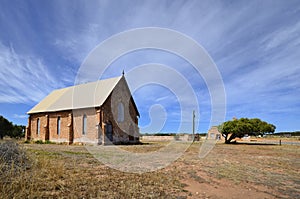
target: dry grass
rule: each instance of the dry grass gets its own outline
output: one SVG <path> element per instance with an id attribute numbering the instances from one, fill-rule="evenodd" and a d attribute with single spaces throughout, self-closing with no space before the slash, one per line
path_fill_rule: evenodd
<path id="1" fill-rule="evenodd" d="M 11 177 L 9 181 L 1 181 L 0 188 L 1 198 L 39 198 L 43 197 L 47 198 L 51 197 L 60 198 L 175 198 L 182 190 L 182 185 L 177 177 L 171 178 L 163 171 L 156 172 L 154 176 L 153 173 L 135 174 L 125 173 L 112 169 L 102 164 L 96 160 L 86 151 L 84 147 L 78 146 L 73 147 L 56 145 L 26 145 L 32 164 L 31 168 L 23 171 L 16 175 L 7 174 Z"/>
<path id="2" fill-rule="evenodd" d="M 83 146 L 25 144 L 26 153 L 30 161 L 30 168 L 23 169 L 17 174 L 6 172 L 7 180 L 0 181 L 0 192 L 1 198 L 96 198 L 193 198 L 210 197 L 210 195 L 196 195 L 188 191 L 183 182 L 194 181 L 207 187 L 218 188 L 225 191 L 228 187 L 222 181 L 232 183 L 237 187 L 247 186 L 258 192 L 263 192 L 271 197 L 280 197 L 297 198 L 300 193 L 299 161 L 300 157 L 300 146 L 259 146 L 218 144 L 205 159 L 199 159 L 198 154 L 201 143 L 194 143 L 182 157 L 164 169 L 153 172 L 140 174 L 126 173 L 111 169 L 95 159 Z M 164 145 L 158 142 L 147 145 L 120 146 L 125 150 L 143 153 L 160 149 Z"/>
<path id="3" fill-rule="evenodd" d="M 163 142 L 152 142 L 142 143 L 142 145 L 120 145 L 119 147 L 124 150 L 131 152 L 138 153 L 144 153 L 153 152 L 157 151 L 161 149 L 168 144 L 170 143 L 165 141 Z"/>

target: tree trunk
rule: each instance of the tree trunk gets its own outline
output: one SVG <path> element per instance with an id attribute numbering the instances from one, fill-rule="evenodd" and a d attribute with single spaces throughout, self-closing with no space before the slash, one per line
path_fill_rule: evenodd
<path id="1" fill-rule="evenodd" d="M 231 142 L 235 137 L 236 139 L 236 135 L 234 133 L 232 134 L 231 135 L 228 140 L 226 135 L 225 142 L 226 144 L 237 143 L 234 141 L 235 142 Z"/>
<path id="2" fill-rule="evenodd" d="M 226 136 L 225 139 L 225 143 L 229 142 L 228 141 L 228 136 Z"/>

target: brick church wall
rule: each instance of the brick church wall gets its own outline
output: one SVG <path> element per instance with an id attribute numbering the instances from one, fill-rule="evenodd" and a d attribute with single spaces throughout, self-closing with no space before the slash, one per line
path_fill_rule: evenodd
<path id="1" fill-rule="evenodd" d="M 45 136 L 46 130 L 44 127 L 46 123 L 47 120 L 46 115 L 48 114 L 42 113 L 38 113 L 33 115 L 32 115 L 30 119 L 31 119 L 31 139 L 36 140 L 45 140 Z M 39 132 L 38 134 L 37 124 L 37 122 L 39 118 L 40 126 Z"/>
<path id="2" fill-rule="evenodd" d="M 103 118 L 103 122 L 110 122 L 113 127 L 113 143 L 125 143 L 130 141 L 130 136 L 136 137 L 132 142 L 139 141 L 139 135 L 137 115 L 136 111 L 134 107 L 133 102 L 131 99 L 131 94 L 127 85 L 124 79 L 121 79 L 114 89 L 112 93 L 106 101 L 103 106 L 104 117 Z M 119 103 L 122 103 L 124 107 L 124 121 L 118 121 L 118 109 Z"/>
<path id="3" fill-rule="evenodd" d="M 49 135 L 50 133 L 49 140 L 50 140 L 54 142 L 68 142 L 69 140 L 69 129 L 68 125 L 71 121 L 70 122 L 69 113 L 70 115 L 71 111 L 59 111 L 61 112 L 56 112 L 49 114 Z M 60 129 L 60 133 L 58 134 L 57 124 L 58 120 L 58 117 L 60 117 L 60 124 L 61 122 Z"/>
<path id="4" fill-rule="evenodd" d="M 100 144 L 102 143 L 102 139 L 98 139 L 102 137 L 99 137 L 98 132 L 98 128 L 97 124 L 99 124 L 99 120 L 97 116 L 97 110 L 99 109 L 92 108 L 89 108 L 85 109 L 73 110 L 73 118 L 74 138 L 74 143 L 78 142 L 81 143 L 89 143 Z M 86 134 L 83 134 L 83 116 L 86 115 L 87 119 L 87 130 Z"/>

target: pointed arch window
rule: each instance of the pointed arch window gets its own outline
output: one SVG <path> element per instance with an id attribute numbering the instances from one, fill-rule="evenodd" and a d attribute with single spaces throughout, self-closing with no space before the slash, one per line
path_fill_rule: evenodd
<path id="1" fill-rule="evenodd" d="M 87 131 L 87 117 L 85 113 L 83 116 L 82 134 L 85 135 L 86 135 Z"/>
<path id="2" fill-rule="evenodd" d="M 57 121 L 57 135 L 60 135 L 61 127 L 61 120 L 60 116 L 58 116 Z"/>
<path id="3" fill-rule="evenodd" d="M 37 122 L 37 129 L 36 134 L 39 135 L 40 133 L 40 119 L 38 117 Z"/>
<path id="4" fill-rule="evenodd" d="M 123 122 L 124 120 L 124 106 L 122 102 L 121 101 L 118 105 L 118 120 L 116 121 L 120 122 Z"/>

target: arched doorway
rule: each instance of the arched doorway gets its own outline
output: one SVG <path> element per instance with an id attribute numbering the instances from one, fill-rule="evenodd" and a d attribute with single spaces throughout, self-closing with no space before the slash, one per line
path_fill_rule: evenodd
<path id="1" fill-rule="evenodd" d="M 113 130 L 111 122 L 106 122 L 105 125 L 105 134 L 106 140 L 107 142 L 105 143 L 112 143 L 113 141 Z"/>
<path id="2" fill-rule="evenodd" d="M 134 136 L 135 135 L 133 126 L 134 125 L 130 124 L 129 131 L 129 141 L 131 142 L 135 141 Z"/>

